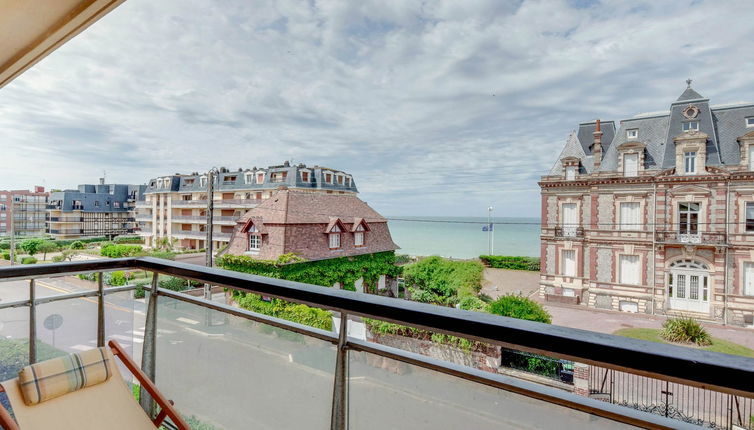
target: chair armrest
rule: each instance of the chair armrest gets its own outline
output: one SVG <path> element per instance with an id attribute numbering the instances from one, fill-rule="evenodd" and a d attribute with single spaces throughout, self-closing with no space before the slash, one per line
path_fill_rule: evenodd
<path id="1" fill-rule="evenodd" d="M 180 430 L 192 430 L 173 406 L 171 401 L 164 397 L 147 375 L 143 372 L 115 340 L 109 340 L 108 345 L 112 350 L 114 355 L 120 359 L 128 370 L 132 373 L 141 384 L 142 387 L 148 392 L 161 408 L 161 412 L 152 422 L 158 427 L 167 415 Z"/>

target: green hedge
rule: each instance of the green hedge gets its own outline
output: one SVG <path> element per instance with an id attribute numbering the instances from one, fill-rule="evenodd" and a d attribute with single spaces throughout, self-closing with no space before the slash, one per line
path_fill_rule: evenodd
<path id="1" fill-rule="evenodd" d="M 38 260 L 35 257 L 29 256 L 25 257 L 23 257 L 21 261 L 21 264 L 36 264 Z"/>
<path id="2" fill-rule="evenodd" d="M 332 331 L 332 316 L 330 312 L 322 309 L 314 308 L 305 305 L 288 302 L 280 299 L 270 298 L 266 300 L 261 295 L 233 291 L 233 299 L 243 308 L 255 312 L 303 324 L 328 331 Z"/>
<path id="3" fill-rule="evenodd" d="M 142 247 L 138 245 L 127 245 L 113 244 L 109 244 L 101 247 L 100 254 L 103 256 L 111 258 L 116 258 L 134 256 L 142 251 Z"/>
<path id="4" fill-rule="evenodd" d="M 504 269 L 515 270 L 540 271 L 540 258 L 532 257 L 485 255 L 483 255 L 478 258 L 488 267 Z"/>
<path id="5" fill-rule="evenodd" d="M 407 285 L 411 287 L 411 298 L 416 301 L 446 305 L 456 305 L 460 299 L 466 297 L 476 297 L 478 292 L 481 288 L 481 284 L 483 273 L 483 265 L 477 261 L 457 261 L 447 260 L 437 256 L 423 259 L 416 263 L 403 266 L 403 274 Z"/>
<path id="6" fill-rule="evenodd" d="M 143 244 L 144 242 L 142 237 L 138 236 L 119 236 L 115 238 L 114 237 L 113 242 L 120 244 Z"/>
<path id="7" fill-rule="evenodd" d="M 53 240 L 53 242 L 62 248 L 65 247 L 69 247 L 73 242 L 90 243 L 107 241 L 107 238 L 103 237 L 95 237 L 93 238 L 72 239 L 64 240 Z"/>

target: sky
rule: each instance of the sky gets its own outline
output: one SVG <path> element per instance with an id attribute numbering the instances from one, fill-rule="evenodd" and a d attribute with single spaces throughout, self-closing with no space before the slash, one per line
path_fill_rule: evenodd
<path id="1" fill-rule="evenodd" d="M 539 216 L 539 178 L 552 167 L 569 134 L 581 121 L 625 119 L 642 112 L 667 110 L 692 77 L 694 88 L 714 104 L 754 100 L 753 1 L 679 1 L 326 0 L 226 1 L 174 0 L 129 0 L 0 91 L 0 189 L 41 186 L 64 189 L 95 182 L 106 172 L 107 183 L 146 183 L 151 177 L 206 170 L 214 166 L 235 169 L 292 162 L 326 166 L 352 173 L 363 200 L 385 215 L 486 216 L 489 205 L 497 216 Z"/>

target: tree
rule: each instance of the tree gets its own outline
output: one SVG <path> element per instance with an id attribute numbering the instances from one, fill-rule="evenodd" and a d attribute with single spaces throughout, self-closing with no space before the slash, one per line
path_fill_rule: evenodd
<path id="1" fill-rule="evenodd" d="M 43 253 L 43 260 L 46 260 L 46 257 L 47 253 L 54 252 L 59 250 L 59 247 L 54 242 L 47 240 L 46 240 L 42 242 L 38 248 L 38 251 Z"/>
<path id="2" fill-rule="evenodd" d="M 46 241 L 43 239 L 28 239 L 21 242 L 19 246 L 23 251 L 32 256 L 40 252 L 40 246 Z"/>
<path id="3" fill-rule="evenodd" d="M 550 324 L 551 322 L 551 315 L 538 303 L 526 297 L 514 295 L 506 295 L 501 297 L 489 304 L 488 311 L 493 314 L 520 319 L 540 322 Z"/>

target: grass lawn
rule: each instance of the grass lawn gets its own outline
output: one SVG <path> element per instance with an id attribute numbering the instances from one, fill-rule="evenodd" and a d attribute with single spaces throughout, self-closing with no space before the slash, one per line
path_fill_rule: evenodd
<path id="1" fill-rule="evenodd" d="M 668 342 L 660 337 L 660 329 L 640 328 L 626 328 L 615 331 L 613 334 L 632 338 L 662 343 L 666 343 L 692 347 L 697 347 L 692 345 Z M 746 347 L 723 339 L 712 337 L 712 345 L 698 348 L 705 350 L 743 356 L 750 357 L 754 357 L 754 351 Z"/>

